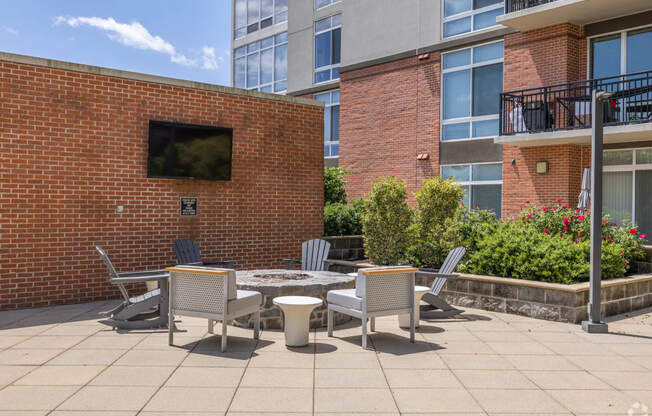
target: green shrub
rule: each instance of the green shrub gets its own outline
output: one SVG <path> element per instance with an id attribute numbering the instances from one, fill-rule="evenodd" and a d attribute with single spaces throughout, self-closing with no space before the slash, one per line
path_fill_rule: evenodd
<path id="1" fill-rule="evenodd" d="M 412 243 L 412 234 L 410 228 L 413 218 L 413 213 L 407 203 L 407 191 L 405 183 L 397 181 L 394 177 L 388 177 L 380 180 L 373 185 L 371 194 L 365 204 L 365 211 L 362 218 L 365 253 L 375 264 L 383 265 L 400 264 L 404 262 L 408 248 Z"/>
<path id="2" fill-rule="evenodd" d="M 463 189 L 458 185 L 453 183 L 452 179 L 444 180 L 439 177 L 425 179 L 420 190 L 415 194 L 417 205 L 414 230 L 416 237 L 414 245 L 410 247 L 408 257 L 415 266 L 436 267 L 441 265 L 447 253 L 443 245 L 442 237 L 446 226 L 446 222 L 451 220 L 460 207 L 460 202 L 463 197 Z"/>
<path id="3" fill-rule="evenodd" d="M 343 177 L 346 173 L 344 169 L 337 167 L 327 168 L 324 171 L 324 204 L 327 205 L 333 203 L 346 203 L 346 192 L 344 187 L 345 181 Z"/>
<path id="4" fill-rule="evenodd" d="M 354 235 L 360 235 L 362 232 L 362 224 L 363 200 L 357 200 L 350 204 L 335 203 L 326 205 L 324 209 L 324 235 L 329 236 Z"/>

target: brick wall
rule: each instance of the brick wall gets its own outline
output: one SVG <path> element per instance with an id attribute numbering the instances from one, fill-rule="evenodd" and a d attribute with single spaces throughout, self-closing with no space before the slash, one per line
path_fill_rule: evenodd
<path id="1" fill-rule="evenodd" d="M 570 206 L 576 205 L 581 183 L 583 168 L 590 164 L 590 146 L 565 145 L 561 146 L 529 147 L 519 148 L 512 146 L 503 146 L 503 216 L 507 217 L 517 214 L 525 200 L 541 205 L 553 204 L 559 199 Z M 505 36 L 504 91 L 510 91 L 582 80 L 587 78 L 586 69 L 587 56 L 584 32 L 582 27 L 571 24 L 561 24 L 527 32 L 509 34 Z M 535 174 L 536 161 L 548 161 L 550 171 L 546 174 Z"/>
<path id="2" fill-rule="evenodd" d="M 85 66 L 53 62 L 49 67 L 0 59 L 0 310 L 115 298 L 119 294 L 107 281 L 107 273 L 93 246 L 103 246 L 119 271 L 164 267 L 176 262 L 171 246 L 173 240 L 186 237 L 198 241 L 205 259 L 233 259 L 238 268 L 282 267 L 281 258 L 300 256 L 300 242 L 323 233 L 323 107 L 284 97 L 269 99 L 260 94 L 233 93 L 231 89 L 187 82 L 168 83 L 159 78 L 143 76 L 139 79 L 102 75 L 110 71 Z M 234 129 L 232 180 L 227 182 L 188 180 L 152 179 L 146 177 L 148 121 L 152 119 L 230 127 Z M 198 196 L 198 217 L 179 217 L 179 197 Z M 125 205 L 124 213 L 116 213 L 116 205 Z"/>
<path id="3" fill-rule="evenodd" d="M 341 104 L 340 129 L 340 150 L 339 165 L 352 172 L 347 177 L 347 194 L 351 199 L 362 197 L 370 192 L 372 183 L 381 177 L 393 175 L 406 182 L 410 193 L 418 189 L 424 178 L 439 173 L 440 54 L 432 52 L 427 60 L 420 60 L 413 57 L 342 73 L 340 83 Z M 429 160 L 417 160 L 417 155 L 428 152 Z"/>

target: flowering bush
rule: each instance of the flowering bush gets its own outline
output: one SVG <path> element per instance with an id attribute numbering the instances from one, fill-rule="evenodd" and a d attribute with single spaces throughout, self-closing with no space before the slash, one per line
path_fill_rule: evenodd
<path id="1" fill-rule="evenodd" d="M 502 221 L 487 212 L 475 210 L 461 210 L 449 224 L 446 236 L 452 246 L 463 245 L 467 248 L 467 255 L 460 264 L 459 270 L 464 272 L 568 284 L 588 280 L 590 264 L 590 213 L 583 214 L 560 204 L 538 208 L 529 203 L 515 220 Z M 604 217 L 603 221 L 602 274 L 605 279 L 621 277 L 627 274 L 633 261 L 643 256 L 642 244 L 646 236 L 639 233 L 637 229 L 616 224 Z"/>

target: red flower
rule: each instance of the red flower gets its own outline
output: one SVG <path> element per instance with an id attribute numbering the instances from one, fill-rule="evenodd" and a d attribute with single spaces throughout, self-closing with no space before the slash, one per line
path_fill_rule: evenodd
<path id="1" fill-rule="evenodd" d="M 578 237 L 582 237 L 583 235 L 582 231 L 581 233 L 580 231 L 578 234 Z"/>
<path id="2" fill-rule="evenodd" d="M 566 225 L 567 225 L 571 222 L 570 221 L 568 218 L 564 217 L 563 219 L 563 223 Z"/>
<path id="3" fill-rule="evenodd" d="M 459 205 L 464 206 L 464 203 L 462 202 L 459 203 L 461 204 Z"/>
<path id="4" fill-rule="evenodd" d="M 613 238 L 610 237 L 609 240 L 610 243 L 613 243 Z"/>
<path id="5" fill-rule="evenodd" d="M 562 209 L 567 209 L 568 207 L 568 205 L 564 205 L 563 204 Z"/>
<path id="6" fill-rule="evenodd" d="M 646 234 L 640 234 L 640 238 L 642 239 L 646 238 Z"/>
<path id="7" fill-rule="evenodd" d="M 543 208 L 543 211 L 547 211 L 548 209 L 547 205 L 546 207 L 545 205 Z"/>
<path id="8" fill-rule="evenodd" d="M 570 229 L 566 226 L 564 226 L 564 230 L 567 231 Z"/>
<path id="9" fill-rule="evenodd" d="M 543 230 L 544 233 L 549 234 L 550 232 L 550 230 L 546 228 L 546 229 Z"/>
<path id="10" fill-rule="evenodd" d="M 575 238 L 574 241 L 576 244 L 578 242 L 578 238 Z"/>
<path id="11" fill-rule="evenodd" d="M 638 231 L 634 228 L 633 228 L 629 230 L 630 234 L 636 234 L 637 232 Z"/>
<path id="12" fill-rule="evenodd" d="M 526 200 L 525 203 L 528 204 L 530 203 L 530 200 Z"/>
<path id="13" fill-rule="evenodd" d="M 619 224 L 617 222 L 613 222 L 612 225 L 616 226 Z"/>
<path id="14" fill-rule="evenodd" d="M 557 210 L 559 208 L 555 206 L 555 207 L 552 208 L 553 211 Z"/>
<path id="15" fill-rule="evenodd" d="M 575 213 L 576 211 L 576 213 L 580 213 L 580 209 L 576 209 Z"/>
<path id="16" fill-rule="evenodd" d="M 562 200 L 561 199 L 557 199 L 556 203 L 557 202 L 562 202 Z"/>
<path id="17" fill-rule="evenodd" d="M 582 214 L 582 216 L 577 217 L 578 220 L 583 221 L 585 220 L 585 218 Z"/>

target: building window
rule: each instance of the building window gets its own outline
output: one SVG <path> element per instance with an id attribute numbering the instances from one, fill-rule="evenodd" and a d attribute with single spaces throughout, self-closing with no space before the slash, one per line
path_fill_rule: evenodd
<path id="1" fill-rule="evenodd" d="M 499 135 L 499 115 L 500 101 L 499 96 L 503 89 L 503 41 L 447 53 L 443 55 L 442 83 L 443 87 L 442 100 L 442 123 L 441 140 L 445 141 L 493 137 Z"/>
<path id="2" fill-rule="evenodd" d="M 483 29 L 497 25 L 496 18 L 504 13 L 504 4 L 502 0 L 443 0 L 443 37 L 449 37 Z"/>
<path id="3" fill-rule="evenodd" d="M 288 0 L 235 0 L 235 11 L 234 38 L 239 38 L 245 35 L 288 20 Z"/>
<path id="4" fill-rule="evenodd" d="M 315 0 L 315 9 L 319 9 L 330 5 L 342 1 L 340 0 Z"/>
<path id="5" fill-rule="evenodd" d="M 339 69 L 341 50 L 341 13 L 333 16 L 320 20 L 315 23 L 315 56 L 314 83 L 319 83 L 336 79 L 339 79 Z"/>
<path id="6" fill-rule="evenodd" d="M 594 79 L 599 78 L 613 77 L 629 73 L 634 73 L 652 70 L 652 55 L 648 53 L 641 53 L 641 51 L 646 50 L 652 42 L 652 28 L 647 28 L 631 31 L 625 31 L 620 33 L 604 36 L 594 38 L 590 40 L 590 49 L 591 71 L 590 78 Z"/>
<path id="7" fill-rule="evenodd" d="M 603 161 L 603 213 L 609 215 L 612 220 L 620 223 L 631 224 L 633 220 L 638 225 L 641 232 L 652 235 L 652 212 L 650 208 L 652 204 L 652 147 L 626 150 L 605 151 Z"/>
<path id="8" fill-rule="evenodd" d="M 441 176 L 445 179 L 453 178 L 453 181 L 461 186 L 464 191 L 464 195 L 463 202 L 465 206 L 480 209 L 485 209 L 494 212 L 497 218 L 501 218 L 502 190 L 502 163 L 483 163 L 481 164 L 447 165 L 441 167 Z"/>
<path id="9" fill-rule="evenodd" d="M 264 92 L 284 92 L 287 88 L 287 32 L 257 41 L 236 49 L 234 53 L 234 87 L 243 88 L 257 90 Z"/>
<path id="10" fill-rule="evenodd" d="M 324 130 L 324 157 L 327 158 L 338 157 L 339 151 L 339 126 L 340 104 L 340 92 L 338 90 L 328 92 L 315 95 L 315 99 L 325 103 Z"/>

